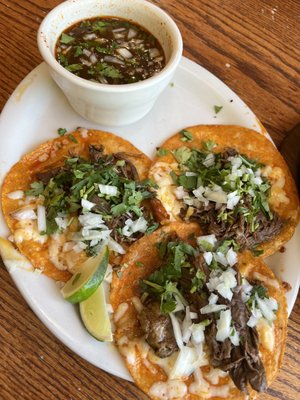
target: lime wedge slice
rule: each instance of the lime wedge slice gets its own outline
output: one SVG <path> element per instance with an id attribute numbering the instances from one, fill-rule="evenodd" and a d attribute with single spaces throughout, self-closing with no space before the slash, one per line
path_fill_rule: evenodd
<path id="1" fill-rule="evenodd" d="M 107 269 L 109 258 L 109 254 L 108 247 L 104 246 L 101 252 L 95 257 L 90 258 L 85 261 L 77 272 L 64 286 L 61 291 L 64 298 L 68 301 L 72 303 L 78 303 L 83 301 L 90 297 L 97 289 L 103 280 Z"/>
<path id="2" fill-rule="evenodd" d="M 104 292 L 103 285 L 100 285 L 94 293 L 86 300 L 80 303 L 79 307 L 82 320 L 86 328 L 91 335 L 96 339 L 100 341 L 111 342 L 113 339 L 110 320 L 106 305 L 105 297 Z"/>

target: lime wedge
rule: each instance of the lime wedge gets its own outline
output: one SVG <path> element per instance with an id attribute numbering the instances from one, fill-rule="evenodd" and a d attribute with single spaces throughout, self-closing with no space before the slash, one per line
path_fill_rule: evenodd
<path id="1" fill-rule="evenodd" d="M 104 292 L 103 285 L 100 285 L 94 293 L 86 300 L 80 303 L 79 307 L 82 320 L 86 328 L 91 335 L 96 339 L 100 341 L 111 342 L 113 339 L 110 320 L 106 305 L 105 296 Z"/>
<path id="2" fill-rule="evenodd" d="M 73 304 L 81 302 L 89 298 L 97 289 L 103 280 L 107 269 L 109 258 L 109 252 L 107 246 L 104 246 L 101 252 L 95 257 L 90 258 L 85 261 L 77 272 L 64 286 L 61 291 L 64 298 Z"/>

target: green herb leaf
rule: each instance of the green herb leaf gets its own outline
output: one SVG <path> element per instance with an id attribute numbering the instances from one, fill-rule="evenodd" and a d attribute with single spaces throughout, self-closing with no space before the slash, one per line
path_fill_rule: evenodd
<path id="1" fill-rule="evenodd" d="M 214 112 L 217 114 L 222 110 L 223 106 L 214 105 Z"/>
<path id="2" fill-rule="evenodd" d="M 64 44 L 68 44 L 74 41 L 75 39 L 75 38 L 65 33 L 62 33 L 60 40 L 60 42 Z"/>
<path id="3" fill-rule="evenodd" d="M 30 190 L 26 190 L 25 193 L 26 196 L 37 196 L 43 193 L 44 189 L 44 184 L 41 182 L 39 182 L 37 181 L 30 184 L 31 189 Z"/>
<path id="4" fill-rule="evenodd" d="M 170 153 L 171 152 L 167 149 L 165 149 L 161 147 L 162 148 L 159 148 L 156 152 L 156 156 L 161 157 L 159 156 L 164 156 Z"/>
<path id="5" fill-rule="evenodd" d="M 180 133 L 182 136 L 182 138 L 180 140 L 184 142 L 189 142 L 193 140 L 193 134 L 187 130 L 184 129 L 180 131 Z"/>
<path id="6" fill-rule="evenodd" d="M 186 147 L 181 147 L 177 149 L 176 149 L 173 151 L 172 152 L 177 162 L 181 164 L 185 164 L 188 161 L 192 154 L 192 150 Z"/>
<path id="7" fill-rule="evenodd" d="M 203 149 L 210 152 L 216 145 L 216 143 L 212 140 L 207 140 L 209 141 L 204 142 L 206 141 L 202 141 L 202 145 Z"/>
<path id="8" fill-rule="evenodd" d="M 65 134 L 67 131 L 67 129 L 63 128 L 58 128 L 57 131 L 58 135 L 61 136 L 65 135 Z"/>
<path id="9" fill-rule="evenodd" d="M 77 143 L 78 143 L 77 139 L 72 135 L 74 134 L 68 134 L 68 137 L 72 142 Z"/>
<path id="10" fill-rule="evenodd" d="M 83 69 L 83 65 L 81 64 L 72 64 L 64 67 L 70 72 L 73 72 L 78 71 Z"/>

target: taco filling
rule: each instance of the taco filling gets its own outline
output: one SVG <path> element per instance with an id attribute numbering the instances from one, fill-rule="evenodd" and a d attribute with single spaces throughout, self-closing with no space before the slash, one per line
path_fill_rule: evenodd
<path id="1" fill-rule="evenodd" d="M 158 225 L 153 219 L 146 201 L 154 196 L 151 190 L 151 182 L 147 180 L 141 181 L 137 170 L 133 162 L 127 159 L 140 156 L 132 154 L 128 155 L 124 152 L 106 154 L 104 146 L 88 144 L 88 155 L 84 157 L 74 152 L 69 152 L 69 156 L 65 157 L 63 164 L 48 167 L 35 173 L 28 190 L 20 191 L 7 194 L 8 198 L 18 196 L 21 207 L 10 212 L 10 216 L 15 223 L 14 241 L 18 244 L 31 238 L 24 236 L 25 230 L 35 232 L 35 237 L 30 239 L 48 244 L 48 252 L 50 260 L 58 270 L 67 270 L 73 274 L 85 258 L 98 254 L 103 245 L 107 245 L 117 254 L 124 254 L 127 247 L 146 233 L 155 230 Z"/>
<path id="2" fill-rule="evenodd" d="M 248 393 L 248 385 L 258 392 L 265 390 L 267 386 L 266 374 L 259 350 L 260 341 L 258 331 L 261 326 L 267 326 L 271 333 L 278 306 L 277 301 L 268 295 L 268 290 L 263 284 L 243 277 L 239 271 L 237 261 L 237 244 L 232 241 L 218 242 L 215 235 L 197 237 L 198 246 L 195 247 L 179 239 L 176 233 L 172 231 L 164 240 L 157 244 L 159 251 L 160 263 L 151 274 L 141 281 L 141 300 L 143 306 L 138 316 L 141 329 L 148 344 L 158 358 L 175 357 L 172 368 L 168 370 L 168 379 L 173 380 L 186 378 L 195 372 L 199 367 L 209 365 L 216 369 L 221 378 L 229 374 L 236 387 L 244 393 Z M 193 385 L 189 391 L 193 393 Z"/>
<path id="3" fill-rule="evenodd" d="M 158 161 L 152 169 L 151 173 L 156 183 L 160 186 L 157 192 L 157 196 L 169 213 L 169 218 L 180 217 L 183 221 L 197 221 L 205 233 L 212 233 L 219 239 L 235 240 L 241 249 L 253 249 L 262 242 L 268 242 L 280 232 L 283 226 L 284 222 L 277 212 L 270 207 L 269 199 L 271 190 L 271 184 L 266 175 L 266 169 L 264 165 L 252 159 L 232 148 L 227 148 L 220 152 L 212 152 L 216 144 L 212 141 L 202 142 L 202 149 L 188 147 L 184 146 L 174 149 L 172 153 L 176 161 L 170 165 Z M 173 197 L 173 204 L 169 207 L 170 200 L 165 197 Z"/>

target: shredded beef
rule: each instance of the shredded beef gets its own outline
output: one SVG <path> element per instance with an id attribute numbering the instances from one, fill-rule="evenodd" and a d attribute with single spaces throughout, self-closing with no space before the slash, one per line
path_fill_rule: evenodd
<path id="1" fill-rule="evenodd" d="M 233 381 L 238 388 L 245 393 L 248 393 L 247 384 L 250 384 L 253 389 L 259 392 L 264 391 L 267 385 L 265 370 L 259 354 L 259 338 L 256 328 L 251 328 L 246 324 L 250 316 L 250 312 L 247 306 L 242 300 L 240 286 L 237 286 L 230 304 L 231 314 L 234 321 L 236 330 L 240 333 L 240 342 L 239 346 L 234 346 L 228 338 L 223 342 L 217 342 L 216 337 L 217 329 L 216 320 L 213 315 L 209 315 L 213 322 L 206 328 L 205 333 L 206 341 L 209 347 L 211 355 L 211 362 L 213 366 L 228 371 Z M 237 275 L 238 285 L 241 281 L 241 276 L 237 270 Z"/>
<path id="2" fill-rule="evenodd" d="M 125 162 L 124 166 L 120 166 L 121 171 L 126 178 L 131 180 L 138 181 L 139 179 L 139 175 L 137 170 L 133 163 L 127 158 L 125 158 L 129 156 L 127 154 L 123 152 L 118 152 L 120 153 L 114 153 L 113 155 L 116 160 L 124 160 Z"/>
<path id="3" fill-rule="evenodd" d="M 89 154 L 91 162 L 95 164 L 99 163 L 100 159 L 104 158 L 103 157 L 104 150 L 104 146 L 102 145 L 98 146 L 96 145 L 89 145 L 88 151 L 89 149 Z"/>
<path id="4" fill-rule="evenodd" d="M 214 234 L 217 238 L 222 240 L 233 239 L 238 243 L 241 249 L 250 249 L 263 242 L 269 241 L 279 233 L 283 226 L 283 222 L 277 213 L 273 211 L 273 219 L 269 220 L 267 216 L 261 211 L 256 215 L 256 222 L 260 226 L 252 233 L 249 223 L 248 224 L 243 214 L 236 215 L 233 221 L 218 221 L 217 217 L 221 210 L 215 210 L 215 204 L 210 202 L 208 206 L 204 206 L 196 209 L 190 218 L 191 221 L 197 221 L 203 229 L 205 234 Z M 184 218 L 186 211 L 185 207 L 181 211 L 180 216 Z"/>
<path id="5" fill-rule="evenodd" d="M 60 173 L 65 171 L 65 168 L 63 167 L 55 167 L 48 170 L 36 173 L 36 177 L 38 181 L 42 181 L 44 185 L 47 185 L 50 181 L 53 178 Z"/>
<path id="6" fill-rule="evenodd" d="M 168 314 L 163 314 L 160 310 L 160 306 L 159 302 L 151 300 L 151 301 L 145 304 L 143 309 L 138 316 L 139 321 L 147 342 L 151 347 L 154 351 L 157 356 L 161 358 L 167 357 L 171 355 L 178 349 L 174 335 L 171 320 Z"/>

